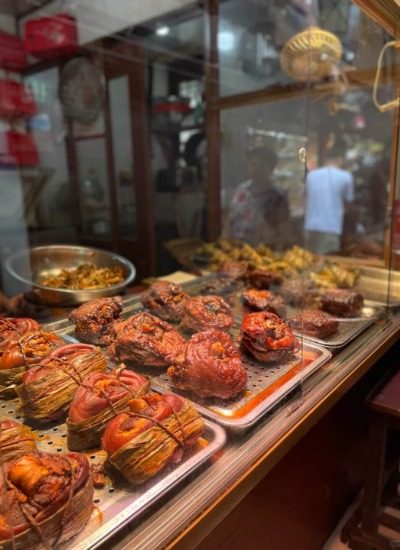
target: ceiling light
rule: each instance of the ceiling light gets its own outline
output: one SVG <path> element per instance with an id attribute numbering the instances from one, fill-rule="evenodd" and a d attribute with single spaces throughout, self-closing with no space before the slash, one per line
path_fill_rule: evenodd
<path id="1" fill-rule="evenodd" d="M 157 36 L 165 36 L 169 35 L 170 31 L 170 29 L 168 26 L 164 25 L 156 28 L 155 32 Z"/>

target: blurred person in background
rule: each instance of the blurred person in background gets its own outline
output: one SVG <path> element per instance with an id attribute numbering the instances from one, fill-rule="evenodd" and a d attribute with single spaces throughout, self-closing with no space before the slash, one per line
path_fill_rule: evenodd
<path id="1" fill-rule="evenodd" d="M 354 184 L 352 174 L 348 171 L 343 169 L 345 154 L 344 147 L 337 145 L 326 152 L 326 160 L 323 167 L 312 170 L 307 174 L 306 183 L 305 243 L 307 248 L 314 253 L 323 254 L 340 250 L 345 216 L 346 212 L 351 218 L 351 205 L 354 200 Z"/>
<path id="2" fill-rule="evenodd" d="M 242 240 L 253 246 L 263 243 L 277 250 L 283 250 L 288 244 L 290 215 L 288 199 L 285 191 L 274 184 L 273 174 L 279 158 L 271 148 L 258 148 L 248 153 L 247 168 L 248 179 L 238 186 L 232 199 L 223 233 L 224 237 Z"/>

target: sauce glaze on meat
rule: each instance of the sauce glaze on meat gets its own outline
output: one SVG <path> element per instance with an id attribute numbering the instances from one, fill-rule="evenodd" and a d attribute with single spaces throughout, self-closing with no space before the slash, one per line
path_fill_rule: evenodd
<path id="1" fill-rule="evenodd" d="M 180 389 L 189 390 L 202 397 L 218 397 L 222 399 L 228 399 L 234 397 L 245 388 L 247 381 L 247 373 L 242 363 L 240 354 L 228 333 L 218 330 L 209 330 L 192 335 L 186 345 L 183 359 L 168 369 L 167 373 L 174 385 Z"/>

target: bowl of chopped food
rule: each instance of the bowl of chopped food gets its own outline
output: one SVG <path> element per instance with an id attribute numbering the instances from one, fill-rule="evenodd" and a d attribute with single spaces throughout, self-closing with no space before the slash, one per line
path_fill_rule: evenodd
<path id="1" fill-rule="evenodd" d="M 115 295 L 121 293 L 127 285 L 134 280 L 136 273 L 134 265 L 127 259 L 117 254 L 94 248 L 70 245 L 51 245 L 47 246 L 39 246 L 15 252 L 5 260 L 5 270 L 21 284 L 29 299 L 43 304 L 55 306 L 72 306 L 96 298 Z"/>

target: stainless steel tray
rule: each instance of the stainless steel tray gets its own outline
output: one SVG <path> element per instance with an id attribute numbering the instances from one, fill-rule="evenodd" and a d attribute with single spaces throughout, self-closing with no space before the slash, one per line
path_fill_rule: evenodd
<path id="1" fill-rule="evenodd" d="M 213 455 L 224 446 L 226 439 L 225 430 L 209 420 L 205 420 L 205 435 L 194 448 L 185 453 L 183 461 L 179 464 L 168 468 L 142 486 L 131 486 L 116 476 L 111 479 L 107 477 L 106 486 L 102 489 L 95 489 L 94 502 L 96 507 L 86 527 L 78 536 L 62 546 L 63 549 L 74 550 L 88 550 L 96 548 L 114 534 L 119 529 L 136 518 L 183 479 Z M 29 424 L 37 434 L 37 446 L 41 451 L 57 453 L 68 452 L 67 443 L 67 431 L 65 423 L 53 422 L 47 424 L 45 428 L 36 424 Z M 8 400 L 3 400 L 0 405 L 0 417 L 7 417 L 23 422 L 23 414 L 19 398 Z M 106 454 L 103 450 L 84 453 L 92 464 L 105 462 Z"/>
<path id="2" fill-rule="evenodd" d="M 151 377 L 152 388 L 162 391 L 173 391 L 190 399 L 201 413 L 229 429 L 241 431 L 246 430 L 254 424 L 274 406 L 316 370 L 329 360 L 332 354 L 324 348 L 317 344 L 303 340 L 302 353 L 298 352 L 291 361 L 280 364 L 276 363 L 269 365 L 259 363 L 243 355 L 243 359 L 248 375 L 248 382 L 246 390 L 236 398 L 229 400 L 208 399 L 204 400 L 193 394 L 181 391 L 171 384 L 165 372 L 160 374 L 153 369 L 141 368 L 137 370 Z M 199 278 L 183 285 L 189 294 L 197 294 L 211 280 L 216 279 L 214 275 L 210 277 Z M 122 315 L 125 318 L 143 309 L 138 297 L 125 299 Z M 236 304 L 233 308 L 236 321 L 234 327 L 229 331 L 234 339 L 238 338 L 242 312 L 236 297 Z M 73 325 L 70 323 L 61 329 L 56 325 L 48 327 L 69 338 L 74 339 Z"/>
<path id="3" fill-rule="evenodd" d="M 385 310 L 382 306 L 370 301 L 365 301 L 364 306 L 359 317 L 353 318 L 337 318 L 339 324 L 338 331 L 334 334 L 326 338 L 322 339 L 304 334 L 298 331 L 294 331 L 297 336 L 303 336 L 306 341 L 312 342 L 330 348 L 340 348 L 346 345 L 355 338 L 362 332 L 368 328 L 374 321 L 384 316 Z"/>
<path id="4" fill-rule="evenodd" d="M 241 395 L 229 400 L 223 400 L 212 398 L 203 399 L 193 394 L 176 389 L 170 382 L 168 377 L 165 373 L 152 377 L 152 388 L 163 391 L 173 391 L 190 399 L 194 402 L 198 410 L 205 416 L 214 420 L 225 427 L 237 431 L 246 430 L 254 424 L 289 393 L 314 372 L 330 359 L 332 355 L 330 351 L 318 345 L 303 341 L 301 353 L 296 354 L 292 360 L 281 364 L 277 363 L 269 365 L 259 363 L 243 356 L 243 361 L 246 367 L 248 378 L 247 388 Z"/>

